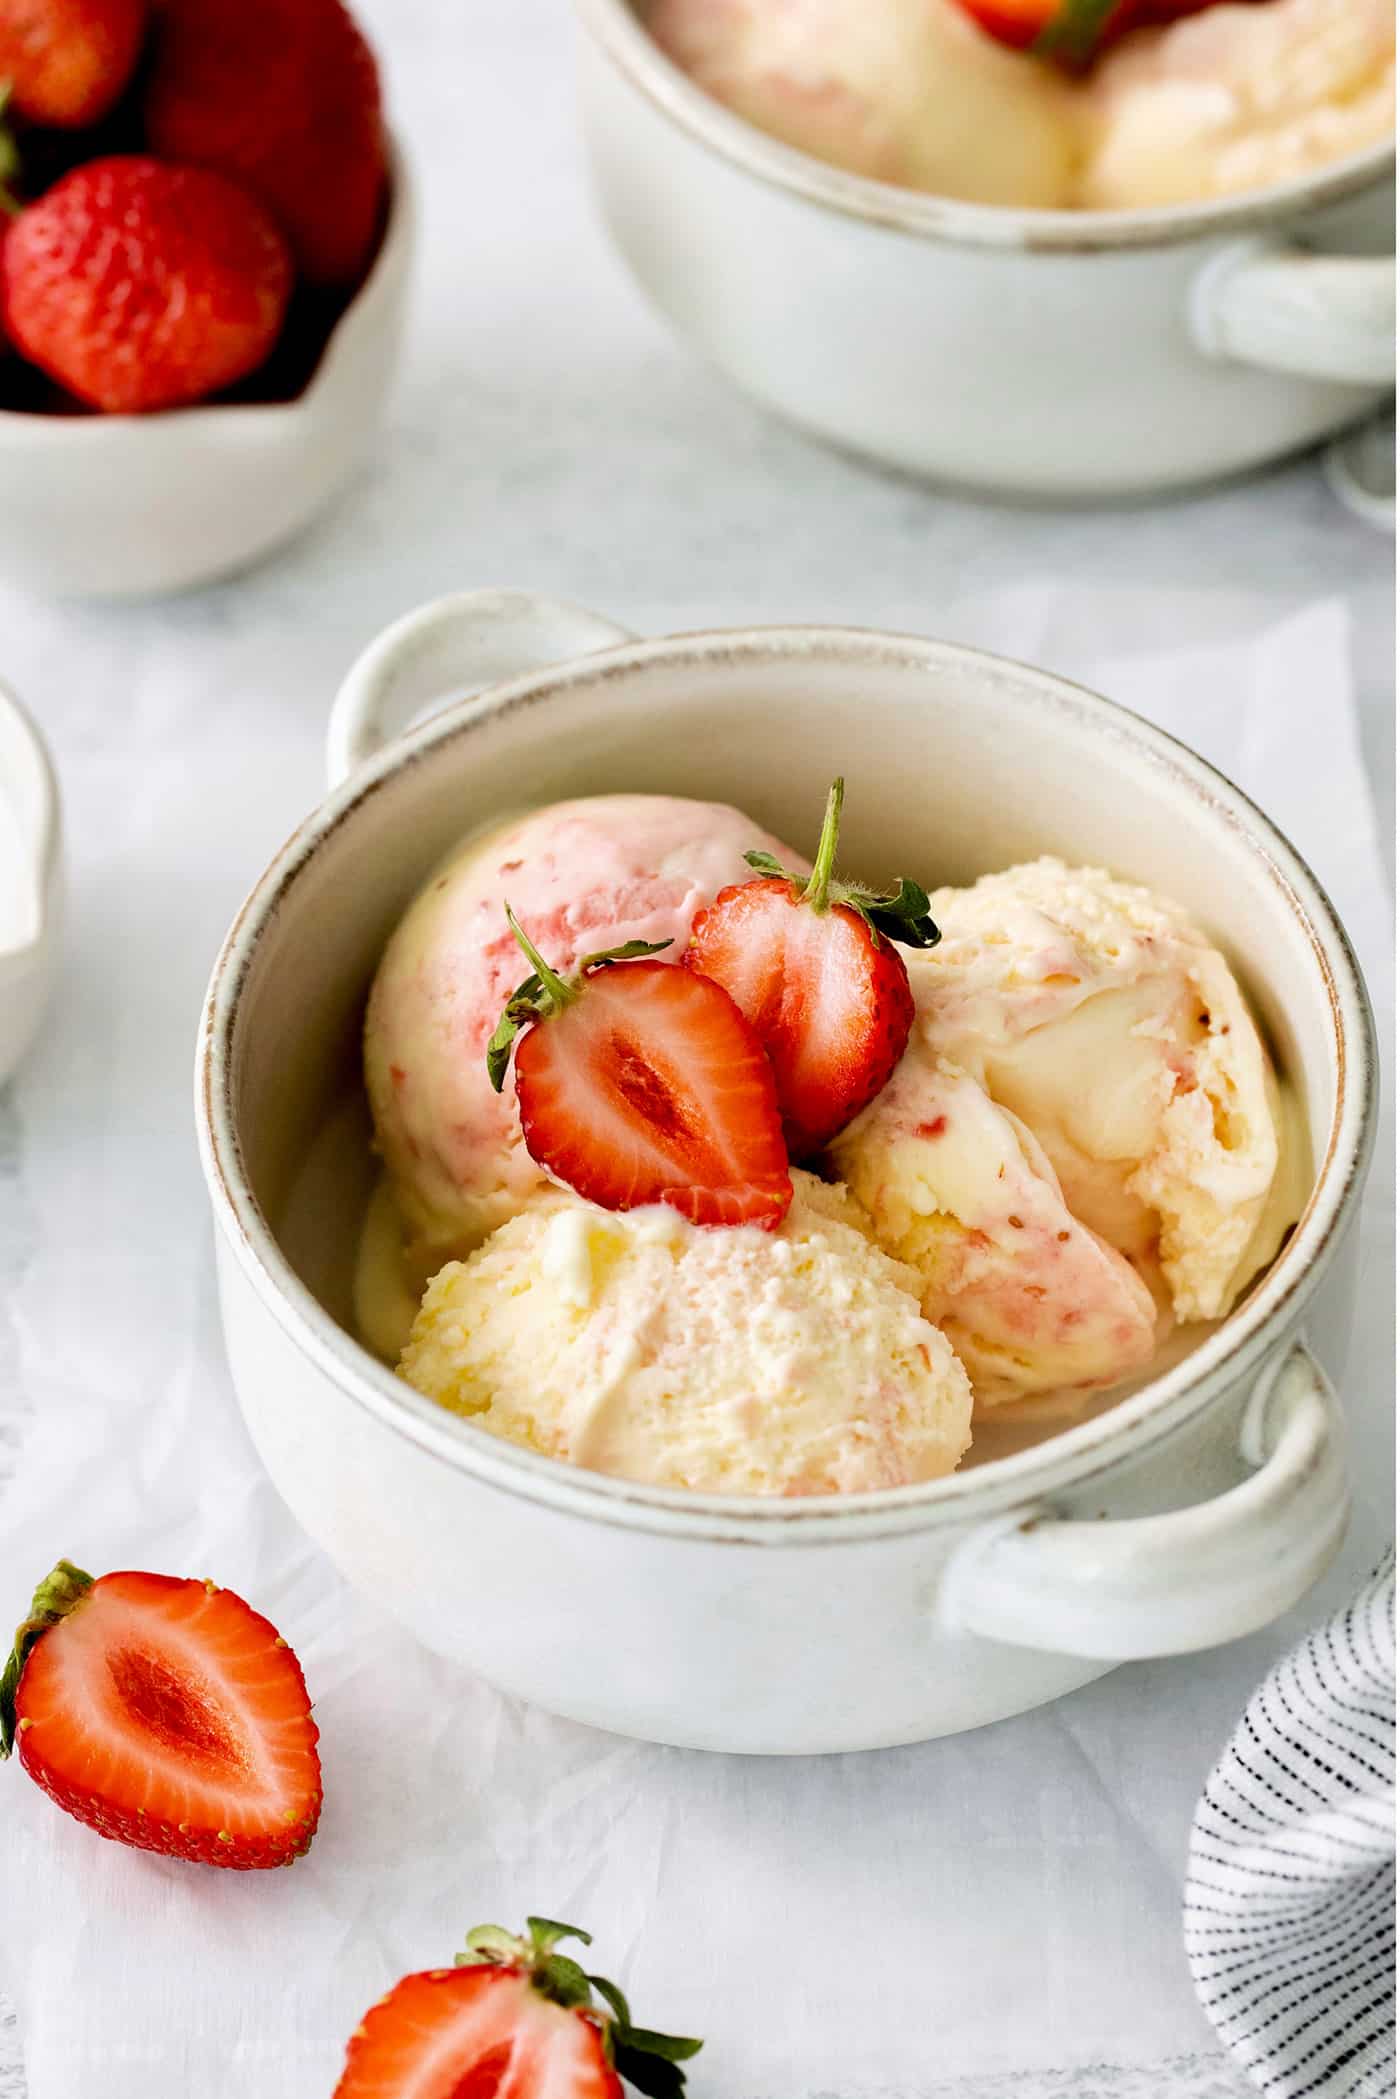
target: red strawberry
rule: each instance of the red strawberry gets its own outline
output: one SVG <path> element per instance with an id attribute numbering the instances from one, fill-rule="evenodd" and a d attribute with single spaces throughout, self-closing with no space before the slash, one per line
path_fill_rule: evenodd
<path id="1" fill-rule="evenodd" d="M 588 1976 L 576 1961 L 553 1950 L 565 1936 L 591 1943 L 587 1932 L 531 1917 L 525 1939 L 488 1925 L 471 1933 L 455 1967 L 409 1974 L 369 2011 L 348 2044 L 346 2067 L 332 2099 L 622 2099 L 624 2079 L 655 2099 L 681 2099 L 686 2079 L 680 2064 L 697 2053 L 702 2043 L 634 2027 L 623 1994 L 601 1978 Z M 594 1990 L 610 2009 L 605 2013 L 594 2001 Z"/>
<path id="2" fill-rule="evenodd" d="M 312 284 L 350 284 L 362 274 L 378 231 L 387 168 L 376 59 L 341 0 L 162 0 L 145 103 L 146 137 L 153 152 L 215 169 L 244 183 L 275 214 L 291 242 L 300 271 Z"/>
<path id="3" fill-rule="evenodd" d="M 243 1869 L 283 1866 L 308 1849 L 323 1799 L 317 1737 L 300 1665 L 273 1626 L 234 1594 L 208 1583 L 133 1571 L 92 1578 L 63 1560 L 37 1591 L 0 1682 L 0 1756 L 8 1756 L 17 1737 L 21 1765 L 58 1805 L 102 1835 L 135 1847 L 221 1867 Z"/>
<path id="4" fill-rule="evenodd" d="M 1165 22 L 1203 10 L 1213 0 L 960 0 L 964 8 L 993 37 L 1017 48 L 1037 47 L 1044 55 L 1082 65 L 1111 40 L 1146 22 Z"/>
<path id="5" fill-rule="evenodd" d="M 264 362 L 281 330 L 292 285 L 291 260 L 280 231 L 255 199 L 222 177 L 199 169 L 171 167 L 147 158 L 118 156 L 89 162 L 69 173 L 11 223 L 3 249 L 3 319 L 18 350 L 81 400 L 112 413 L 138 413 L 189 404 L 228 387 Z"/>
<path id="6" fill-rule="evenodd" d="M 148 19 L 146 0 L 0 0 L 0 81 L 8 84 L 10 109 L 33 124 L 79 129 L 94 124 L 115 105 L 133 72 Z"/>
<path id="7" fill-rule="evenodd" d="M 499 1092 L 515 1041 L 515 1089 L 526 1146 L 539 1165 L 587 1199 L 614 1211 L 663 1202 L 698 1224 L 777 1226 L 790 1204 L 792 1192 L 771 1069 L 751 1029 L 721 986 L 651 958 L 663 947 L 640 942 L 582 959 L 577 975 L 566 981 L 548 967 L 507 908 L 509 923 L 536 972 L 515 992 L 487 1049 L 488 1072 Z"/>
<path id="8" fill-rule="evenodd" d="M 890 939 L 925 948 L 937 942 L 925 891 L 906 879 L 888 896 L 832 880 L 844 787 L 840 778 L 832 786 L 813 874 L 805 881 L 784 871 L 770 855 L 752 851 L 745 856 L 760 877 L 726 889 L 695 917 L 683 964 L 723 985 L 757 1033 L 773 1066 L 789 1153 L 800 1160 L 819 1151 L 880 1092 L 904 1053 L 915 1011 L 906 968 Z"/>

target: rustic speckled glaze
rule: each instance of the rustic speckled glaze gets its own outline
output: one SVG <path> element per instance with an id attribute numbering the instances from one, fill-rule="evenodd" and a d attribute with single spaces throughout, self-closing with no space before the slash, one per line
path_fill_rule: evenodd
<path id="1" fill-rule="evenodd" d="M 601 1728 L 688 1746 L 777 1754 L 870 1747 L 952 1732 L 1027 1709 L 1088 1681 L 1117 1659 L 1203 1648 L 1257 1628 L 1297 1600 L 1336 1550 L 1347 1516 L 1340 1411 L 1303 1335 L 1345 1312 L 1351 1222 L 1373 1139 L 1374 1051 L 1369 1009 L 1349 945 L 1313 875 L 1262 814 L 1208 765 L 1125 710 L 1046 673 L 947 643 L 833 628 L 761 629 L 638 642 L 579 609 L 508 593 L 472 593 L 427 607 L 390 629 L 351 672 L 332 719 L 332 790 L 248 897 L 215 967 L 201 1029 L 195 1082 L 200 1145 L 216 1225 L 223 1318 L 234 1378 L 254 1440 L 291 1508 L 347 1574 L 432 1644 L 514 1693 Z M 1226 944 L 1304 1104 L 1317 1168 L 1312 1197 L 1287 1247 L 1242 1304 L 1191 1353 L 1115 1406 L 1024 1450 L 923 1486 L 842 1498 L 769 1502 L 666 1490 L 583 1472 L 505 1444 L 429 1403 L 369 1357 L 347 1331 L 332 1272 L 289 1252 L 288 1198 L 340 1092 L 354 1087 L 363 999 L 383 941 L 425 872 L 462 831 L 510 808 L 571 793 L 650 788 L 739 801 L 780 834 L 816 803 L 838 752 L 851 779 L 851 856 L 874 871 L 939 855 L 933 874 L 956 881 L 1034 850 L 1068 851 L 1168 889 Z M 343 1204 L 329 1198 L 319 1220 L 329 1240 Z M 363 1120 L 337 1143 L 364 1149 Z"/>

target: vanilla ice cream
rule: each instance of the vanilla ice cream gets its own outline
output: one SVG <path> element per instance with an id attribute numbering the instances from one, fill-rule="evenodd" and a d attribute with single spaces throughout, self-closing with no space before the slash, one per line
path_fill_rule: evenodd
<path id="1" fill-rule="evenodd" d="M 1394 131 L 1395 16 L 1391 0 L 1255 0 L 1255 4 L 1222 4 L 1165 26 L 1142 28 L 1105 53 L 1093 70 L 1085 99 L 1086 155 L 1077 200 L 1088 208 L 1114 209 L 1164 205 L 1233 194 L 1279 183 L 1387 140 Z"/>
<path id="2" fill-rule="evenodd" d="M 715 98 L 772 136 L 833 165 L 892 184 L 978 202 L 1051 207 L 1067 203 L 1079 147 L 1076 92 L 1058 70 L 991 40 L 952 0 L 711 0 L 651 0 L 644 17 L 661 48 Z"/>
<path id="3" fill-rule="evenodd" d="M 795 1171 L 793 1205 L 776 1233 L 752 1228 L 697 1228 L 664 1207 L 610 1214 L 561 1189 L 536 1194 L 467 1261 L 448 1263 L 430 1284 L 401 1361 L 399 1374 L 430 1398 L 518 1445 L 595 1470 L 672 1487 L 753 1494 L 803 1495 L 885 1488 L 938 1478 L 952 1471 L 970 1441 L 969 1382 L 948 1341 L 919 1311 L 919 1280 L 871 1243 L 862 1213 L 842 1190 Z"/>
<path id="4" fill-rule="evenodd" d="M 1105 873 L 1046 858 L 931 897 L 941 945 L 907 957 L 917 1014 L 906 1055 L 883 1094 L 832 1146 L 833 1163 L 871 1216 L 879 1242 L 924 1278 L 923 1310 L 948 1335 L 969 1371 L 980 1406 L 1117 1383 L 1146 1367 L 1163 1330 L 1158 1301 L 1179 1323 L 1221 1317 L 1254 1267 L 1277 1249 L 1258 1244 L 1280 1161 L 1276 1086 L 1261 1040 L 1228 965 L 1177 905 Z"/>
<path id="5" fill-rule="evenodd" d="M 512 1215 L 546 1178 L 524 1147 L 511 1077 L 499 1096 L 490 1086 L 485 1047 L 508 998 L 529 971 L 504 916 L 506 901 L 550 964 L 569 972 L 584 955 L 635 940 L 671 943 L 678 962 L 696 912 L 728 884 L 748 878 L 744 850 L 761 846 L 797 869 L 806 863 L 732 807 L 672 797 L 619 795 L 555 804 L 468 842 L 430 878 L 390 940 L 372 986 L 365 1026 L 365 1076 L 378 1141 L 410 1239 L 409 1266 L 422 1274 L 449 1253 L 465 1253 Z"/>

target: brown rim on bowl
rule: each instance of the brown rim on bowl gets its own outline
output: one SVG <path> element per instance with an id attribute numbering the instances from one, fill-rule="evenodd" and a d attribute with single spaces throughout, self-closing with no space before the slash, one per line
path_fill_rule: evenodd
<path id="1" fill-rule="evenodd" d="M 1350 942 L 1326 894 L 1296 850 L 1249 798 L 1189 748 L 1124 707 L 1057 675 L 973 648 L 861 628 L 805 627 L 732 630 L 627 643 L 552 671 L 527 674 L 437 714 L 392 743 L 327 797 L 291 837 L 244 902 L 215 963 L 201 1021 L 195 1068 L 195 1104 L 202 1163 L 219 1224 L 250 1283 L 297 1346 L 356 1404 L 445 1463 L 511 1493 L 615 1525 L 748 1543 L 833 1542 L 979 1519 L 1085 1483 L 1125 1456 L 1140 1457 L 1264 1362 L 1278 1343 L 1280 1318 L 1310 1297 L 1321 1275 L 1320 1259 L 1351 1219 L 1375 1136 L 1376 1048 L 1369 1002 Z M 775 652 L 858 666 L 861 657 L 924 673 L 954 666 L 973 680 L 996 681 L 1024 706 L 1046 707 L 1093 724 L 1096 735 L 1168 771 L 1185 791 L 1245 839 L 1306 936 L 1330 1007 L 1337 1065 L 1336 1093 L 1310 1196 L 1290 1241 L 1246 1299 L 1186 1358 L 1107 1411 L 1011 1456 L 926 1484 L 845 1495 L 772 1500 L 653 1486 L 584 1470 L 505 1442 L 416 1392 L 368 1354 L 319 1304 L 288 1263 L 247 1182 L 231 1100 L 236 1086 L 240 997 L 260 946 L 317 849 L 404 766 L 418 764 L 489 716 L 529 707 L 586 684 L 613 682 L 660 660 L 672 665 L 765 660 Z"/>
<path id="2" fill-rule="evenodd" d="M 663 115 L 704 147 L 748 173 L 807 202 L 906 235 L 956 245 L 1070 254 L 1175 244 L 1212 235 L 1236 233 L 1347 200 L 1394 171 L 1395 145 L 1381 145 L 1285 182 L 1237 196 L 1191 204 L 1108 211 L 1008 207 L 959 201 L 900 187 L 834 167 L 769 136 L 700 89 L 653 41 L 627 0 L 575 0 L 586 29 L 620 74 Z"/>

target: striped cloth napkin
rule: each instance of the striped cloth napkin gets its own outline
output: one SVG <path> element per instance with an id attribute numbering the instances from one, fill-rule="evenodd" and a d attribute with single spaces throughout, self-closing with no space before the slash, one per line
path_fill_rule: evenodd
<path id="1" fill-rule="evenodd" d="M 1193 1824 L 1185 1906 L 1186 1953 L 1198 1996 L 1225 2046 L 1268 2099 L 1389 2099 L 1395 2090 L 1396 1820 L 1395 1789 L 1395 1559 L 1393 1550 L 1356 1600 L 1282 1659 L 1256 1693 L 1208 1782 Z"/>

